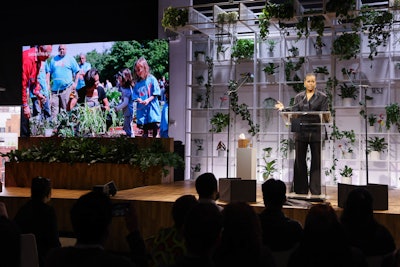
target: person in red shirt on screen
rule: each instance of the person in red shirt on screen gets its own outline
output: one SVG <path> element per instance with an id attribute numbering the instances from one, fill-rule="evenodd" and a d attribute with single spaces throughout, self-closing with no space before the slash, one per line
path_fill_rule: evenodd
<path id="1" fill-rule="evenodd" d="M 49 58 L 51 54 L 52 50 L 52 45 L 38 45 L 22 52 L 22 105 L 21 124 L 20 137 L 30 137 L 29 121 L 31 114 L 28 97 L 31 91 L 42 103 L 48 101 L 48 99 L 40 93 L 40 85 L 37 79 L 40 71 L 41 63 Z"/>

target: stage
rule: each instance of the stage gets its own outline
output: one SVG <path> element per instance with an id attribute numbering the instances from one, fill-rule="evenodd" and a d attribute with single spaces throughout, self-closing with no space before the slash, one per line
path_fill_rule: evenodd
<path id="1" fill-rule="evenodd" d="M 145 239 L 150 239 L 160 228 L 172 225 L 172 218 L 171 213 L 172 203 L 180 196 L 186 194 L 192 194 L 197 196 L 193 180 L 186 180 L 172 183 L 140 187 L 131 189 L 118 191 L 116 195 L 112 198 L 114 202 L 126 201 L 134 203 L 138 213 L 140 229 Z M 72 236 L 72 230 L 69 217 L 69 210 L 78 197 L 89 191 L 81 190 L 52 189 L 52 199 L 50 203 L 56 209 L 59 226 L 59 230 L 62 236 Z M 376 219 L 388 228 L 391 232 L 395 239 L 397 247 L 400 247 L 400 189 L 389 189 L 389 209 L 382 211 L 375 211 L 375 215 Z M 14 217 L 18 208 L 30 197 L 30 188 L 10 187 L 3 187 L 0 197 L 0 201 L 5 202 L 10 218 Z M 125 241 L 125 237 L 127 233 L 123 217 L 115 217 L 113 220 L 109 239 L 106 245 L 107 249 L 123 252 L 128 251 L 128 247 Z M 294 206 L 292 202 L 292 206 L 284 206 L 284 211 L 286 215 L 300 221 L 303 225 L 308 209 L 305 205 Z M 337 186 L 327 186 L 324 200 L 332 205 L 340 216 L 342 209 L 338 207 L 337 192 Z M 260 212 L 264 208 L 261 188 L 261 184 L 257 182 L 256 197 L 256 201 L 250 204 L 255 208 L 256 212 Z M 226 202 L 218 201 L 217 204 L 226 205 Z"/>

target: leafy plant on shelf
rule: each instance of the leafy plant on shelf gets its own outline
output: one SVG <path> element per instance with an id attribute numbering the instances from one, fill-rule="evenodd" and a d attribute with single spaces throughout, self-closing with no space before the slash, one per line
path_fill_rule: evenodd
<path id="1" fill-rule="evenodd" d="M 344 83 L 340 84 L 340 89 L 341 93 L 337 95 L 341 96 L 341 98 L 349 98 L 356 99 L 358 95 L 358 90 L 356 86 L 352 84 L 348 85 L 347 83 Z"/>
<path id="2" fill-rule="evenodd" d="M 328 72 L 327 66 L 319 66 L 317 67 L 312 71 L 317 74 L 318 73 L 322 74 L 329 75 L 329 70 Z"/>
<path id="3" fill-rule="evenodd" d="M 346 165 L 345 164 L 344 168 L 340 169 L 340 175 L 343 177 L 352 177 L 353 175 L 353 169 L 350 167 Z"/>
<path id="4" fill-rule="evenodd" d="M 368 120 L 369 126 L 374 126 L 377 121 L 377 115 L 372 113 L 368 115 Z"/>
<path id="5" fill-rule="evenodd" d="M 388 143 L 386 142 L 384 137 L 381 137 L 376 136 L 372 137 L 369 137 L 367 147 L 368 153 L 372 151 L 384 152 L 387 148 L 388 147 Z"/>
<path id="6" fill-rule="evenodd" d="M 263 69 L 264 72 L 270 75 L 274 74 L 276 69 L 280 66 L 276 66 L 273 62 L 268 62 L 270 63 L 267 63 L 265 67 Z"/>
<path id="7" fill-rule="evenodd" d="M 281 139 L 280 144 L 280 151 L 282 154 L 284 158 L 288 158 L 288 152 L 293 151 L 295 148 L 295 143 L 293 139 L 291 138 L 283 138 L 285 139 Z"/>
<path id="8" fill-rule="evenodd" d="M 191 171 L 194 172 L 200 172 L 201 170 L 201 165 L 202 164 L 198 163 L 192 166 L 191 167 Z"/>
<path id="9" fill-rule="evenodd" d="M 251 39 L 238 39 L 232 48 L 232 52 L 231 56 L 236 62 L 240 62 L 242 60 L 248 59 L 252 59 L 254 54 L 254 41 Z"/>
<path id="10" fill-rule="evenodd" d="M 214 114 L 210 121 L 212 127 L 209 131 L 214 133 L 218 133 L 222 132 L 225 128 L 229 126 L 229 114 L 227 113 L 225 114 L 221 112 L 218 112 Z"/>
<path id="11" fill-rule="evenodd" d="M 271 174 L 272 175 L 278 170 L 276 166 L 277 159 L 269 160 L 271 156 L 272 147 L 268 147 L 263 149 L 264 152 L 263 159 L 265 165 L 261 166 L 263 167 L 262 172 L 262 176 L 264 180 L 264 181 L 270 178 Z"/>

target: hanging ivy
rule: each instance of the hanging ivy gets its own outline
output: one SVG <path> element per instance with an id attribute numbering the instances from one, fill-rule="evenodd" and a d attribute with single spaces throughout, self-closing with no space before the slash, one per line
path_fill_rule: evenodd
<path id="1" fill-rule="evenodd" d="M 214 68 L 213 58 L 207 56 L 206 58 L 206 62 L 208 66 L 207 73 L 207 82 L 205 85 L 206 89 L 205 100 L 204 108 L 212 108 L 212 106 L 210 102 L 210 97 L 213 86 L 213 66 Z"/>
<path id="2" fill-rule="evenodd" d="M 230 108 L 236 115 L 240 115 L 242 119 L 247 121 L 250 128 L 249 127 L 248 133 L 254 136 L 260 131 L 260 127 L 259 124 L 254 123 L 251 117 L 250 110 L 249 112 L 248 105 L 245 103 L 239 104 L 238 101 L 238 94 L 237 94 L 239 83 L 238 81 L 230 80 L 229 83 L 228 88 L 229 86 L 228 94 L 230 98 Z M 242 78 L 241 83 L 243 83 L 247 81 L 250 77 L 251 76 L 247 75 Z"/>

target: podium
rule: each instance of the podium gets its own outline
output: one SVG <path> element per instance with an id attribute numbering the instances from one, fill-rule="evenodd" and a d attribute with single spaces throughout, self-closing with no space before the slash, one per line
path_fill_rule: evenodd
<path id="1" fill-rule="evenodd" d="M 324 142 L 326 138 L 326 125 L 330 123 L 331 117 L 330 111 L 282 111 L 280 113 L 283 120 L 288 129 L 288 139 L 292 139 L 296 143 L 295 152 L 295 156 L 283 159 L 282 166 L 288 169 L 287 176 L 287 189 L 288 187 L 287 197 L 297 199 L 319 202 L 326 200 L 326 182 L 323 173 L 323 154 Z M 293 178 L 295 174 L 294 166 L 295 164 L 296 158 L 304 159 L 304 154 L 305 154 L 307 173 L 307 184 L 310 184 L 310 180 L 321 181 L 314 184 L 315 185 L 313 191 L 319 191 L 321 194 L 312 194 L 309 189 L 308 192 L 296 193 L 296 186 Z M 318 169 L 311 170 L 311 162 L 312 158 L 309 146 L 307 150 L 303 149 L 303 154 L 300 150 L 296 141 L 303 141 L 308 142 L 311 140 L 314 142 L 319 142 L 319 149 L 316 148 L 314 152 L 320 157 L 319 162 L 314 162 L 314 169 L 316 165 Z M 301 186 L 299 182 L 297 189 Z M 304 167 L 301 173 L 304 173 Z"/>

